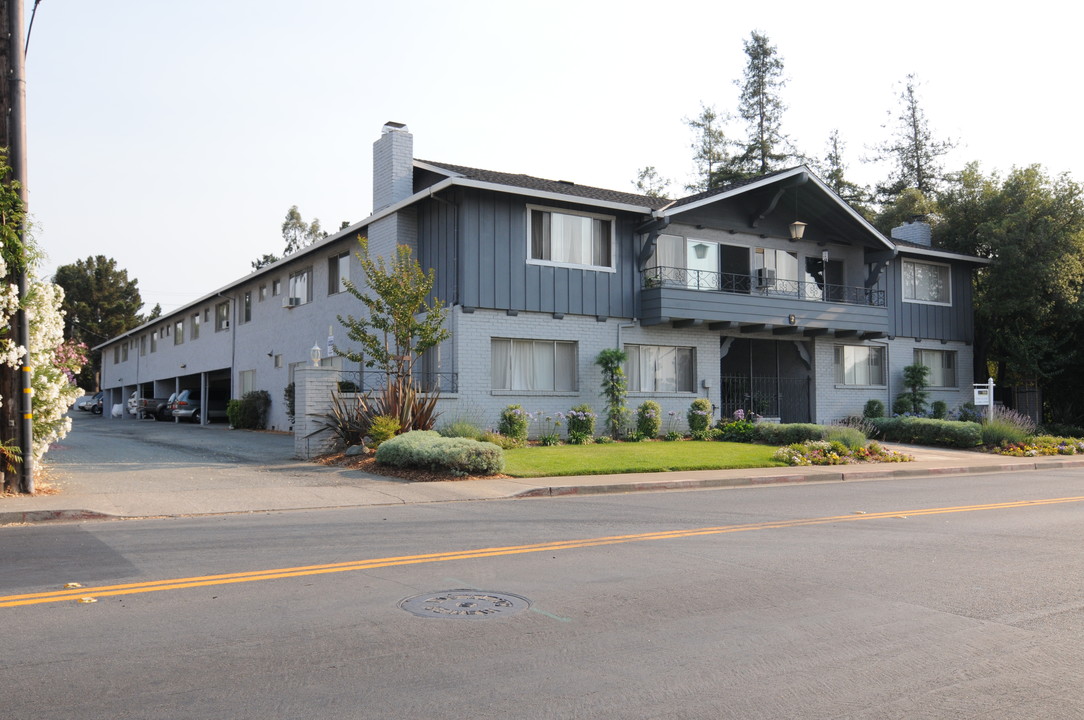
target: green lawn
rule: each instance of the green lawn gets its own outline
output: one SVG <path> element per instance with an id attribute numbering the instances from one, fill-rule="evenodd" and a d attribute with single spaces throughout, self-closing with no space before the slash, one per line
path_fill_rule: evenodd
<path id="1" fill-rule="evenodd" d="M 710 441 L 679 441 L 675 442 L 637 442 L 579 446 L 575 445 L 518 448 L 505 451 L 505 474 L 517 477 L 533 477 L 608 474 L 686 470 L 746 468 L 782 466 L 786 464 L 771 459 L 777 447 L 764 445 Z"/>

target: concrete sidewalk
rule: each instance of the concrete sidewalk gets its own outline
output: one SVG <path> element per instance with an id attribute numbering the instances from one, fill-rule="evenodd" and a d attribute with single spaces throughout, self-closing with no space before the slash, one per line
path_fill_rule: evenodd
<path id="1" fill-rule="evenodd" d="M 0 497 L 0 524 L 69 520 L 165 517 L 501 499 L 814 482 L 837 482 L 889 478 L 1010 471 L 1029 471 L 1084 467 L 1084 456 L 1015 458 L 969 451 L 895 445 L 889 447 L 914 456 L 915 462 L 837 466 L 694 471 L 522 479 L 505 478 L 427 483 L 418 483 L 286 459 L 289 436 L 259 438 L 269 456 L 278 452 L 283 459 L 254 468 L 240 464 L 235 469 L 210 467 L 192 475 L 115 463 L 107 469 L 63 462 L 54 467 L 58 493 L 48 495 Z M 199 440 L 231 437 L 216 429 L 197 428 L 166 431 L 205 433 Z"/>

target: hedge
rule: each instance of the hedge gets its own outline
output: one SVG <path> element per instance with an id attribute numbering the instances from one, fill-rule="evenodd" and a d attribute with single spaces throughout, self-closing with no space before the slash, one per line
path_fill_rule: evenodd
<path id="1" fill-rule="evenodd" d="M 982 427 L 979 423 L 930 419 L 907 416 L 891 418 L 870 418 L 866 421 L 875 428 L 881 439 L 888 441 L 927 445 L 963 448 L 971 448 L 982 444 Z"/>
<path id="2" fill-rule="evenodd" d="M 434 431 L 413 431 L 391 438 L 380 445 L 375 456 L 376 462 L 401 467 L 413 467 L 448 472 L 454 475 L 485 475 L 499 473 L 504 467 L 503 450 L 496 445 L 467 438 L 446 438 Z"/>
<path id="3" fill-rule="evenodd" d="M 785 445 L 826 439 L 828 427 L 822 425 L 807 423 L 789 423 L 785 424 L 760 422 L 754 425 L 753 442 L 769 445 Z"/>

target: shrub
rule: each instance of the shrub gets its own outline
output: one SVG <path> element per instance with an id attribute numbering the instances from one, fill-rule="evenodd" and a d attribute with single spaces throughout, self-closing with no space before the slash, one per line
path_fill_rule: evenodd
<path id="1" fill-rule="evenodd" d="M 460 437 L 446 438 L 433 431 L 414 431 L 389 439 L 380 446 L 376 453 L 376 460 L 380 463 L 401 467 L 413 467 L 448 472 L 455 475 L 479 474 L 486 475 L 500 472 L 504 468 L 503 449 L 490 443 Z"/>
<path id="2" fill-rule="evenodd" d="M 802 443 L 795 443 L 781 448 L 773 455 L 773 459 L 784 462 L 789 465 L 838 465 L 859 462 L 904 462 L 914 460 L 911 456 L 896 452 L 886 450 L 877 443 L 873 442 L 857 448 L 849 448 L 841 442 L 819 441 L 809 441 Z"/>
<path id="3" fill-rule="evenodd" d="M 753 442 L 755 434 L 755 427 L 754 423 L 744 420 L 737 420 L 724 423 L 720 422 L 720 428 L 721 434 L 719 439 L 731 442 Z"/>
<path id="4" fill-rule="evenodd" d="M 708 441 L 720 439 L 722 431 L 713 427 L 709 427 L 702 430 L 695 430 L 691 432 L 691 439 L 699 441 Z"/>
<path id="5" fill-rule="evenodd" d="M 972 448 L 982 443 L 982 426 L 976 423 L 909 417 L 869 419 L 869 421 L 881 438 L 890 441 L 928 445 L 967 448 Z"/>
<path id="6" fill-rule="evenodd" d="M 570 442 L 572 442 L 574 435 L 582 440 L 582 437 L 593 438 L 595 431 L 595 423 L 596 415 L 589 404 L 581 404 L 572 408 L 566 416 L 568 431 Z M 587 444 L 583 442 L 575 442 L 572 444 Z"/>
<path id="7" fill-rule="evenodd" d="M 848 449 L 852 451 L 865 447 L 867 443 L 867 437 L 862 431 L 856 428 L 842 425 L 834 425 L 826 428 L 825 439 L 831 442 L 838 442 Z"/>
<path id="8" fill-rule="evenodd" d="M 919 415 L 924 413 L 928 392 L 926 392 L 930 370 L 927 366 L 920 364 L 912 364 L 903 369 L 903 384 L 909 390 L 897 396 L 897 402 L 902 401 L 902 405 L 908 406 L 903 412 Z"/>
<path id="9" fill-rule="evenodd" d="M 991 447 L 995 447 L 1010 444 L 1026 442 L 1035 430 L 1035 424 L 1029 417 L 1010 409 L 1002 407 L 994 407 L 993 419 L 988 419 L 982 426 L 982 444 Z"/>
<path id="10" fill-rule="evenodd" d="M 648 400 L 638 406 L 636 416 L 636 431 L 643 437 L 652 439 L 658 437 L 661 429 L 661 407 L 657 402 Z"/>
<path id="11" fill-rule="evenodd" d="M 601 386 L 601 395 L 606 401 L 606 413 L 608 430 L 611 438 L 617 439 L 628 418 L 629 411 L 626 404 L 627 390 L 627 382 L 623 368 L 628 358 L 627 354 L 620 349 L 610 348 L 600 352 L 595 361 L 602 369 L 603 380 Z"/>
<path id="12" fill-rule="evenodd" d="M 754 427 L 754 440 L 760 444 L 777 445 L 786 445 L 824 439 L 827 429 L 821 425 L 805 423 L 791 423 L 787 424 L 773 423 L 756 423 Z"/>
<path id="13" fill-rule="evenodd" d="M 963 422 L 968 422 L 981 423 L 985 418 L 985 412 L 976 408 L 973 402 L 969 401 L 963 404 L 956 412 L 956 419 Z"/>
<path id="14" fill-rule="evenodd" d="M 295 383 L 291 382 L 284 388 L 284 400 L 286 407 L 286 414 L 291 427 L 294 423 L 295 419 Z"/>
<path id="15" fill-rule="evenodd" d="M 509 449 L 517 447 L 522 444 L 514 439 L 493 431 L 488 431 L 483 433 L 477 438 L 479 441 L 493 444 L 504 449 Z"/>
<path id="16" fill-rule="evenodd" d="M 369 431 L 369 436 L 371 440 L 371 446 L 377 448 L 383 443 L 393 437 L 400 431 L 401 427 L 399 420 L 390 416 L 383 415 L 373 418 Z"/>
<path id="17" fill-rule="evenodd" d="M 1084 428 L 1065 424 L 1052 423 L 1043 425 L 1043 430 L 1046 434 L 1063 438 L 1084 438 Z"/>
<path id="18" fill-rule="evenodd" d="M 322 432 L 330 432 L 337 437 L 341 445 L 348 447 L 361 444 L 364 437 L 368 435 L 374 415 L 361 395 L 348 400 L 333 391 L 330 411 L 322 415 L 314 415 L 317 429 L 310 433 L 307 438 Z"/>
<path id="19" fill-rule="evenodd" d="M 863 411 L 863 418 L 874 418 L 883 417 L 885 413 L 885 407 L 883 402 L 878 399 L 870 399 L 865 404 Z"/>
<path id="20" fill-rule="evenodd" d="M 690 408 L 687 413 L 687 422 L 690 433 L 702 432 L 707 430 L 712 424 L 712 402 L 706 398 L 697 398 L 691 404 Z"/>
<path id="21" fill-rule="evenodd" d="M 912 412 L 912 404 L 907 398 L 900 396 L 893 401 L 892 410 L 893 415 L 904 415 Z"/>
<path id="22" fill-rule="evenodd" d="M 267 415 L 271 402 L 269 392 L 262 390 L 248 391 L 239 399 L 231 399 L 227 404 L 227 416 L 231 426 L 240 429 L 261 429 L 265 427 Z"/>
<path id="23" fill-rule="evenodd" d="M 472 439 L 477 439 L 481 437 L 482 431 L 478 426 L 469 421 L 461 419 L 457 419 L 443 424 L 436 430 L 442 437 L 464 437 Z"/>
<path id="24" fill-rule="evenodd" d="M 615 442 L 611 437 L 603 435 L 596 438 L 595 441 L 598 444 L 609 444 Z"/>
<path id="25" fill-rule="evenodd" d="M 510 438 L 518 444 L 522 444 L 527 440 L 529 421 L 529 414 L 518 404 L 508 405 L 502 412 L 498 424 L 498 431 L 505 437 Z"/>
<path id="26" fill-rule="evenodd" d="M 681 440 L 685 437 L 681 433 L 677 431 L 672 430 L 667 432 L 664 436 L 664 440 L 672 442 Z"/>
<path id="27" fill-rule="evenodd" d="M 940 400 L 938 400 L 931 403 L 931 411 L 930 416 L 935 419 L 946 419 L 948 412 L 947 402 Z"/>

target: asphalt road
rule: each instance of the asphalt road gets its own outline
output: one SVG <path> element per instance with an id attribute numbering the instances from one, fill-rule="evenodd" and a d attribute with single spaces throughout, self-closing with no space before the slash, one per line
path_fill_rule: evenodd
<path id="1" fill-rule="evenodd" d="M 1084 716 L 1084 565 L 1079 548 L 1084 525 L 1084 471 L 1056 472 L 572 498 L 437 504 L 244 516 L 107 522 L 2 528 L 0 714 L 3 718 L 396 718 L 445 717 L 586 718 L 1075 718 Z M 488 599 L 493 591 L 529 600 L 528 609 L 507 609 Z M 399 607 L 401 600 L 425 593 L 422 618 Z M 442 604 L 440 591 L 470 590 Z M 66 582 L 84 585 L 60 595 Z"/>

